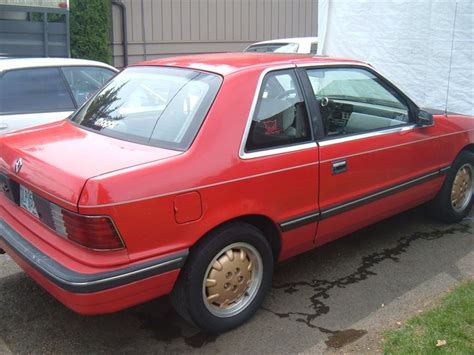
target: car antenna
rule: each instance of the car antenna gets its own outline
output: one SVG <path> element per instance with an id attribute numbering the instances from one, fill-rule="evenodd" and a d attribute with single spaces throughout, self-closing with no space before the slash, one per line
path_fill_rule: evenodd
<path id="1" fill-rule="evenodd" d="M 453 27 L 452 34 L 451 50 L 450 53 L 449 66 L 448 79 L 446 95 L 445 108 L 445 117 L 447 114 L 448 102 L 449 96 L 450 80 L 451 76 L 452 64 L 453 52 L 454 42 L 455 30 L 457 14 L 458 0 L 456 0 L 455 6 L 454 17 Z"/>

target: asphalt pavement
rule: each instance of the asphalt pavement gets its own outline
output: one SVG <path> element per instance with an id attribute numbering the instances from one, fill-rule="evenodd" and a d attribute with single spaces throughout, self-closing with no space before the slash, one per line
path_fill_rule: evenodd
<path id="1" fill-rule="evenodd" d="M 262 307 L 248 323 L 235 330 L 219 336 L 206 335 L 182 321 L 172 309 L 166 297 L 113 314 L 101 316 L 79 316 L 63 306 L 22 272 L 8 256 L 0 255 L 0 353 L 118 353 L 220 352 L 225 353 L 313 353 L 349 351 L 357 344 L 370 347 L 380 330 L 399 325 L 403 320 L 429 306 L 432 301 L 451 288 L 465 280 L 474 278 L 474 212 L 459 224 L 447 225 L 435 222 L 424 216 L 423 210 L 419 208 L 383 221 L 323 247 L 296 257 L 278 267 L 275 273 L 272 290 Z M 370 352 L 376 349 L 354 348 Z"/>

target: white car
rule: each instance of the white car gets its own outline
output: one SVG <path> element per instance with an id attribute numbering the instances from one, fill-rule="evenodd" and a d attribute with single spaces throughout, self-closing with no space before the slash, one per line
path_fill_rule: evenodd
<path id="1" fill-rule="evenodd" d="M 65 119 L 80 106 L 118 72 L 116 68 L 100 62 L 85 60 L 65 58 L 1 58 L 0 63 L 0 135 L 19 129 Z"/>
<path id="2" fill-rule="evenodd" d="M 317 51 L 318 41 L 318 37 L 301 37 L 299 38 L 291 38 L 271 40 L 254 43 L 245 49 L 244 52 L 265 52 L 282 53 L 313 54 L 315 55 Z"/>

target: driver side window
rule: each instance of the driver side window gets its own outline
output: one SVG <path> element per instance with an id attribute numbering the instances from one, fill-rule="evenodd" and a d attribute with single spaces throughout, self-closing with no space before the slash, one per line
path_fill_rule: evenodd
<path id="1" fill-rule="evenodd" d="M 268 73 L 264 78 L 259 95 L 247 140 L 245 149 L 247 152 L 261 149 L 274 148 L 308 141 L 312 140 L 307 112 L 302 93 L 293 70 L 282 70 Z"/>
<path id="2" fill-rule="evenodd" d="M 327 68 L 325 69 L 308 69 L 307 73 L 320 110 L 325 133 L 327 137 L 361 133 L 375 130 L 403 125 L 409 123 L 409 110 L 406 104 L 399 95 L 381 82 L 379 78 L 367 70 L 356 68 Z"/>

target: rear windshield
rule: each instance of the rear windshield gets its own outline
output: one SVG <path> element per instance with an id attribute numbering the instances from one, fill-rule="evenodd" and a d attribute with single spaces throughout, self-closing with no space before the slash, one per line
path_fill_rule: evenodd
<path id="1" fill-rule="evenodd" d="M 94 97 L 85 104 L 70 120 L 84 127 L 109 136 L 139 143 L 153 145 L 171 149 L 186 150 L 192 142 L 214 99 L 222 81 L 221 77 L 217 75 L 189 69 L 157 67 L 131 67 L 126 69 L 114 78 Z"/>

